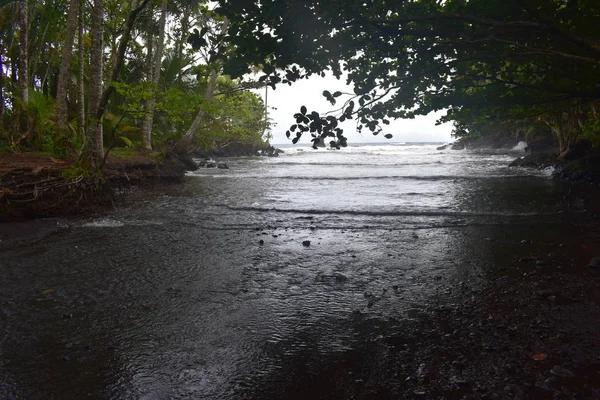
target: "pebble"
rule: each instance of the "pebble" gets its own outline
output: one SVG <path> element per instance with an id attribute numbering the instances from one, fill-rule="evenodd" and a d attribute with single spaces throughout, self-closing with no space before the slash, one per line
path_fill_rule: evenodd
<path id="1" fill-rule="evenodd" d="M 519 262 L 524 263 L 524 262 L 528 262 L 535 261 L 536 259 L 532 257 L 521 257 L 519 260 Z"/>
<path id="2" fill-rule="evenodd" d="M 598 258 L 593 258 L 588 265 L 589 268 L 600 269 L 600 257 L 596 257 Z"/>
<path id="3" fill-rule="evenodd" d="M 262 240 L 259 240 L 259 244 L 261 245 L 264 245 L 265 241 L 264 243 L 264 240 L 260 239 Z"/>
<path id="4" fill-rule="evenodd" d="M 536 266 L 545 266 L 549 264 L 547 260 L 540 260 L 536 261 Z"/>
<path id="5" fill-rule="evenodd" d="M 309 247 L 311 245 L 311 241 L 307 240 L 306 240 L 302 242 L 302 245 L 305 247 Z"/>
<path id="6" fill-rule="evenodd" d="M 575 376 L 575 374 L 569 370 L 557 365 L 550 370 L 551 374 L 555 376 L 566 378 L 571 378 Z"/>
<path id="7" fill-rule="evenodd" d="M 543 387 L 549 390 L 553 390 L 557 388 L 558 385 L 557 384 L 556 378 L 552 377 L 550 377 L 546 379 L 543 384 Z"/>

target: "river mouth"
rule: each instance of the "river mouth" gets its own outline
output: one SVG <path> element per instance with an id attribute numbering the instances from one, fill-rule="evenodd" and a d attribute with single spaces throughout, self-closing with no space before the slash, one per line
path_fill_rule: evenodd
<path id="1" fill-rule="evenodd" d="M 231 171 L 215 171 L 212 176 L 189 176 L 185 186 L 175 194 L 173 190 L 131 203 L 101 217 L 83 220 L 57 220 L 66 227 L 2 251 L 0 379 L 3 398 L 225 399 L 468 398 L 536 398 L 573 395 L 593 396 L 597 389 L 598 317 L 598 277 L 586 266 L 598 247 L 598 217 L 587 208 L 586 197 L 566 199 L 570 187 L 534 176 L 430 179 L 383 190 L 378 197 L 367 183 L 309 189 L 281 178 L 280 166 L 261 161 L 243 159 L 231 161 Z M 559 377 L 549 372 L 557 365 L 573 373 L 574 377 Z M 405 192 L 388 207 L 381 206 L 401 190 Z M 542 352 L 547 358 L 536 362 L 531 356 Z M 349 201 L 349 192 L 362 197 Z"/>

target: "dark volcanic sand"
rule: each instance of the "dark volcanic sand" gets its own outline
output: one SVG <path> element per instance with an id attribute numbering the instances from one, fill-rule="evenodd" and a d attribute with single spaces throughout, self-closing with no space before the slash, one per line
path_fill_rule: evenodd
<path id="1" fill-rule="evenodd" d="M 448 182 L 464 194 L 456 208 L 439 212 L 328 213 L 326 209 L 296 212 L 257 206 L 263 198 L 285 199 L 281 181 L 260 185 L 241 178 L 190 178 L 178 195 L 155 193 L 93 220 L 55 220 L 19 226 L 23 241 L 16 240 L 17 225 L 3 225 L 0 234 L 0 399 L 397 399 L 401 398 L 452 399 L 543 399 L 600 398 L 600 271 L 586 267 L 592 258 L 600 256 L 600 228 L 596 205 L 597 188 L 580 186 L 569 192 L 567 186 L 510 180 L 467 187 L 470 181 Z M 535 208 L 539 213 L 508 213 L 507 208 Z M 248 203 L 224 202 L 237 196 Z"/>

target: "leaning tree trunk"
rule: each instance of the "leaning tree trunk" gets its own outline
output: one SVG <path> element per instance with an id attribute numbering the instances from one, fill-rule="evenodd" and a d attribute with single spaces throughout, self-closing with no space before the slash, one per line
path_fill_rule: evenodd
<path id="1" fill-rule="evenodd" d="M 200 127 L 206 116 L 206 107 L 201 107 L 194 120 L 179 142 L 176 144 L 175 149 L 178 152 L 188 152 L 194 136 L 198 132 Z M 216 87 L 216 82 L 219 71 L 219 67 L 214 67 L 210 73 L 204 99 L 204 104 L 210 104 L 214 96 L 214 92 Z M 220 36 L 217 47 L 219 47 L 223 44 L 224 38 L 228 29 L 228 20 L 225 19 L 221 28 Z"/>
<path id="2" fill-rule="evenodd" d="M 67 131 L 67 93 L 69 89 L 71 78 L 71 57 L 72 53 L 76 27 L 78 20 L 77 16 L 79 9 L 79 0 L 70 0 L 65 37 L 61 54 L 61 59 L 57 85 L 57 90 L 55 111 L 58 129 L 62 131 Z"/>
<path id="3" fill-rule="evenodd" d="M 103 137 L 101 116 L 98 111 L 100 107 L 100 102 L 102 94 L 102 89 L 104 33 L 104 13 L 103 0 L 95 0 L 92 14 L 91 37 L 90 62 L 90 74 L 88 124 L 84 154 L 84 163 L 93 168 L 98 167 L 103 159 L 104 155 L 103 146 Z"/>
<path id="4" fill-rule="evenodd" d="M 131 11 L 129 15 L 118 46 L 115 62 L 113 63 L 112 70 L 109 76 L 110 82 L 117 82 L 118 80 L 119 73 L 124 63 L 126 50 L 130 40 L 133 27 L 138 15 L 146 6 L 150 0 L 142 0 L 138 7 Z M 96 110 L 96 118 L 101 119 L 106 106 L 110 97 L 114 90 L 114 85 L 108 85 L 102 93 L 99 102 L 99 104 Z"/>
<path id="5" fill-rule="evenodd" d="M 188 152 L 194 136 L 199 130 L 202 123 L 206 117 L 206 107 L 201 107 L 198 113 L 190 126 L 180 141 L 176 144 L 176 150 L 179 152 Z M 210 104 L 214 96 L 214 92 L 216 87 L 216 82 L 218 73 L 217 69 L 213 69 L 210 74 L 205 93 L 203 104 Z"/>

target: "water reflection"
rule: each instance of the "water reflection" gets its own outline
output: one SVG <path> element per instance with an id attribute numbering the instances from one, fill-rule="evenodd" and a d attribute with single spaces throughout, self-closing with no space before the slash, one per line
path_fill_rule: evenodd
<path id="1" fill-rule="evenodd" d="M 230 170 L 189 177 L 184 193 L 159 197 L 113 213 L 107 218 L 120 224 L 82 222 L 73 229 L 30 245 L 2 252 L 3 289 L 0 295 L 4 331 L 0 375 L 12 398 L 197 398 L 210 399 L 401 398 L 414 379 L 426 384 L 449 356 L 438 351 L 449 335 L 458 335 L 440 315 L 492 286 L 502 266 L 519 269 L 518 257 L 546 248 L 529 249 L 519 242 L 523 239 L 557 244 L 585 228 L 574 223 L 575 214 L 563 213 L 566 186 L 537 177 L 494 177 L 418 180 L 397 178 L 377 181 L 324 182 L 271 178 L 284 175 L 275 161 L 237 160 Z M 491 166 L 474 167 L 481 174 L 507 175 Z M 285 165 L 287 173 L 299 166 Z"/>

